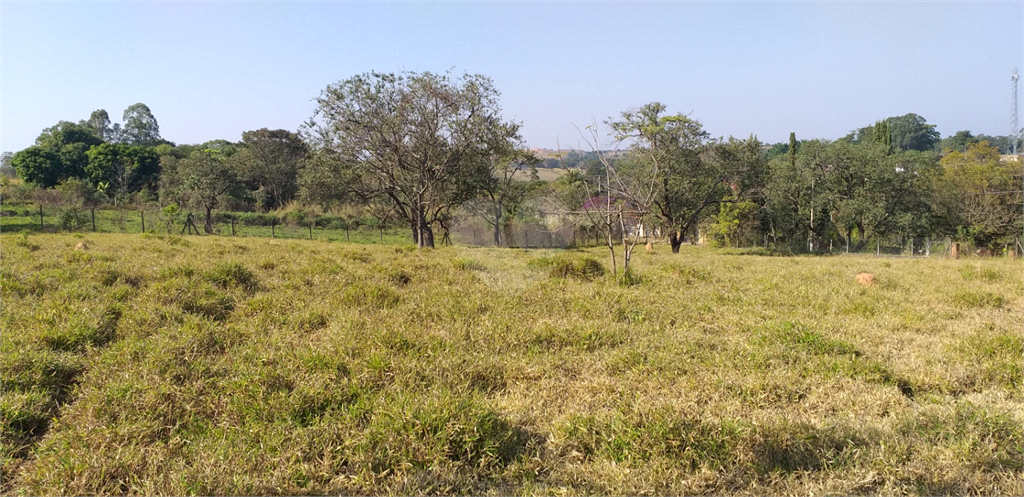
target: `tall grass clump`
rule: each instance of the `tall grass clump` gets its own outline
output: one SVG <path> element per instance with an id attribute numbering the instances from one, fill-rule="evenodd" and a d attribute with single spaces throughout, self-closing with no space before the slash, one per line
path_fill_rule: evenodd
<path id="1" fill-rule="evenodd" d="M 605 267 L 595 258 L 588 255 L 573 253 L 564 253 L 550 257 L 543 257 L 531 260 L 530 264 L 535 267 L 546 268 L 550 277 L 559 278 L 573 278 L 585 281 L 590 281 L 602 277 L 605 273 Z"/>

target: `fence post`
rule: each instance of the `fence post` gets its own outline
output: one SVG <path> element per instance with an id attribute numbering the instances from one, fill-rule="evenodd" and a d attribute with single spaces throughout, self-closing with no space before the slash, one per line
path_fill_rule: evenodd
<path id="1" fill-rule="evenodd" d="M 230 218 L 231 228 L 231 234 L 234 238 L 235 234 L 235 225 L 234 221 L 233 216 Z"/>
<path id="2" fill-rule="evenodd" d="M 146 231 L 145 225 L 144 210 L 140 210 L 141 220 L 142 233 L 145 233 Z"/>
<path id="3" fill-rule="evenodd" d="M 275 228 L 276 220 L 274 219 L 272 219 L 271 228 L 272 226 L 272 238 L 275 238 Z"/>
<path id="4" fill-rule="evenodd" d="M 313 239 L 312 234 L 312 230 L 313 222 L 310 222 L 309 227 L 309 235 L 311 241 Z"/>
<path id="5" fill-rule="evenodd" d="M 95 213 L 95 209 L 94 206 L 91 210 L 92 227 L 94 232 L 96 232 Z"/>
<path id="6" fill-rule="evenodd" d="M 41 231 L 45 231 L 44 227 L 43 218 L 43 208 L 40 204 L 39 209 L 40 223 Z"/>

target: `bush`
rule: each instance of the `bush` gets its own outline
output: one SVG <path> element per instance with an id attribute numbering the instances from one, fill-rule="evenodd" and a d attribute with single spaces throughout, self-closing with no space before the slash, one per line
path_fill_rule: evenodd
<path id="1" fill-rule="evenodd" d="M 89 223 L 89 218 L 77 207 L 69 207 L 59 211 L 59 221 L 63 230 L 69 231 L 76 230 L 81 228 Z"/>
<path id="2" fill-rule="evenodd" d="M 254 273 L 240 263 L 235 262 L 222 264 L 212 271 L 209 272 L 205 275 L 207 280 L 223 288 L 240 287 L 250 291 L 258 288 L 258 283 Z"/>
<path id="3" fill-rule="evenodd" d="M 284 219 L 288 223 L 302 226 L 306 225 L 311 217 L 308 213 L 302 210 L 296 210 L 285 214 Z"/>
<path id="4" fill-rule="evenodd" d="M 625 286 L 635 286 L 639 285 L 644 282 L 642 276 L 633 269 L 628 270 L 623 272 L 618 281 L 620 285 Z"/>
<path id="5" fill-rule="evenodd" d="M 273 224 L 281 224 L 277 217 L 272 214 L 250 213 L 242 213 L 238 214 L 234 214 L 236 221 L 245 226 L 270 226 Z"/>
<path id="6" fill-rule="evenodd" d="M 550 258 L 541 258 L 530 261 L 530 265 L 537 267 L 549 267 L 549 276 L 553 277 L 562 278 L 570 277 L 586 281 L 589 281 L 604 275 L 605 269 L 603 265 L 595 259 L 589 256 L 572 254 L 564 254 Z"/>
<path id="7" fill-rule="evenodd" d="M 338 230 L 345 229 L 346 225 L 346 221 L 342 216 L 329 215 L 321 216 L 316 219 L 316 226 L 321 228 Z"/>

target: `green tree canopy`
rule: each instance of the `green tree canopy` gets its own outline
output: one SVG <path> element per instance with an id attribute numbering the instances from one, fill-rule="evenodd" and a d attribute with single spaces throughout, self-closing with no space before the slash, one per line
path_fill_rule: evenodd
<path id="1" fill-rule="evenodd" d="M 448 74 L 418 73 L 383 74 L 374 72 L 360 75 L 329 86 L 317 100 L 317 110 L 307 129 L 319 149 L 338 157 L 338 163 L 355 168 L 356 188 L 364 198 L 387 197 L 394 203 L 397 215 L 408 222 L 418 246 L 434 246 L 432 224 L 448 216 L 450 209 L 473 198 L 492 174 L 487 158 L 509 141 L 518 139 L 518 124 L 502 122 L 498 100 L 499 93 L 486 76 L 466 74 L 457 79 Z"/>
<path id="2" fill-rule="evenodd" d="M 86 154 L 90 147 L 104 143 L 90 127 L 61 120 L 56 126 L 45 129 L 36 140 L 36 145 L 16 153 L 11 162 L 20 177 L 25 181 L 44 188 L 50 188 L 68 179 L 85 177 L 85 169 L 88 163 L 88 158 Z"/>
<path id="3" fill-rule="evenodd" d="M 298 177 L 309 151 L 308 147 L 298 135 L 286 130 L 269 130 L 265 128 L 259 130 L 244 132 L 240 146 L 241 150 L 233 156 L 240 179 L 252 183 L 262 194 L 256 195 L 261 201 L 262 207 L 270 209 L 281 207 L 289 202 L 295 197 L 298 190 Z"/>
<path id="4" fill-rule="evenodd" d="M 766 164 L 760 142 L 753 137 L 748 140 L 730 140 L 723 142 L 712 142 L 700 122 L 681 114 L 663 116 L 666 106 L 656 102 L 622 114 L 622 120 L 609 123 L 620 138 L 631 138 L 636 141 L 630 152 L 645 164 L 658 166 L 658 189 L 653 202 L 654 212 L 669 229 L 670 242 L 673 252 L 678 252 L 684 236 L 705 216 L 712 214 L 708 209 L 724 201 L 736 201 L 758 185 Z"/>
<path id="5" fill-rule="evenodd" d="M 950 151 L 965 152 L 968 146 L 981 141 L 978 137 L 975 137 L 969 130 L 962 130 L 946 138 L 941 141 L 938 148 L 943 152 Z"/>
<path id="6" fill-rule="evenodd" d="M 146 188 L 155 190 L 160 170 L 159 155 L 151 148 L 120 143 L 116 144 L 105 143 L 91 148 L 87 153 L 88 161 L 85 172 L 89 180 L 95 185 L 99 186 L 117 201 L 123 200 L 128 195 Z"/>
<path id="7" fill-rule="evenodd" d="M 160 136 L 159 126 L 149 107 L 142 103 L 137 103 L 128 107 L 124 112 L 122 120 L 123 124 L 119 140 L 125 143 L 136 145 L 154 146 L 160 143 L 162 140 Z"/>
<path id="8" fill-rule="evenodd" d="M 1024 228 L 1020 214 L 1024 200 L 1021 190 L 1022 179 L 1021 163 L 1017 161 L 1001 161 L 999 150 L 985 141 L 968 145 L 964 152 L 953 151 L 941 159 L 942 173 L 937 179 L 936 190 L 939 194 L 937 209 L 945 221 L 951 235 L 969 237 L 977 246 L 987 247 L 1004 240 L 1011 239 Z"/>
<path id="9" fill-rule="evenodd" d="M 87 121 L 81 121 L 79 124 L 89 128 L 104 142 L 114 142 L 118 140 L 108 114 L 104 109 L 98 109 L 92 113 Z"/>
<path id="10" fill-rule="evenodd" d="M 238 193 L 241 185 L 234 170 L 230 168 L 225 157 L 221 154 L 211 151 L 195 151 L 187 158 L 176 161 L 175 167 L 180 198 L 184 200 L 186 205 L 202 210 L 204 214 L 204 228 L 207 233 L 213 233 L 212 218 L 212 211 L 221 205 L 224 196 Z"/>

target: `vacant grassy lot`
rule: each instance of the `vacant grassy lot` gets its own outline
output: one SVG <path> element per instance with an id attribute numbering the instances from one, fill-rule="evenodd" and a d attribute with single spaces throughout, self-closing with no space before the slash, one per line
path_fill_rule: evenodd
<path id="1" fill-rule="evenodd" d="M 2 490 L 6 494 L 637 494 L 1023 494 L 1024 408 L 1022 404 L 1022 263 L 1004 259 L 933 260 L 862 257 L 763 257 L 685 246 L 683 254 L 639 253 L 635 262 L 641 281 L 620 286 L 585 257 L 607 264 L 604 253 L 448 248 L 426 251 L 314 241 L 106 234 L 0 235 Z M 875 273 L 876 286 L 864 288 L 853 281 L 858 270 Z"/>

